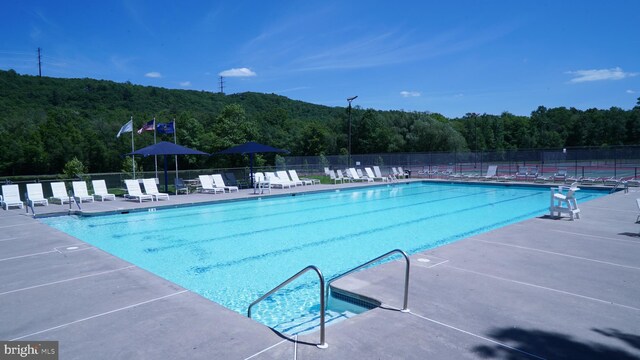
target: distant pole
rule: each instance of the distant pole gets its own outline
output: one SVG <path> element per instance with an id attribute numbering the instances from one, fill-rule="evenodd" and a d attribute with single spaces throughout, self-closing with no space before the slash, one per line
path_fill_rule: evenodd
<path id="1" fill-rule="evenodd" d="M 39 77 L 43 76 L 42 75 L 41 68 L 41 49 L 40 47 L 37 49 L 38 53 L 38 63 Z"/>
<path id="2" fill-rule="evenodd" d="M 178 145 L 177 144 L 177 134 L 176 121 L 174 117 L 173 121 L 174 137 L 174 144 Z M 175 169 L 176 177 L 175 175 L 176 181 L 176 183 L 179 177 L 178 168 L 178 164 L 177 155 L 175 155 Z M 176 193 L 177 195 L 177 192 Z"/>
<path id="3" fill-rule="evenodd" d="M 219 93 L 224 94 L 224 81 L 223 76 L 220 76 L 219 79 Z"/>
<path id="4" fill-rule="evenodd" d="M 351 115 L 352 105 L 352 101 L 356 99 L 358 97 L 357 95 L 350 98 L 347 98 L 348 104 L 348 114 L 349 118 L 348 131 L 348 167 L 351 167 L 351 142 L 352 124 Z"/>
<path id="5" fill-rule="evenodd" d="M 135 168 L 135 155 L 132 154 L 132 168 L 133 179 L 136 179 Z M 133 130 L 133 126 L 132 124 L 131 139 L 132 149 L 132 153 L 135 151 L 134 141 Z M 133 125 L 133 117 L 131 116 L 130 120 Z"/>
<path id="6" fill-rule="evenodd" d="M 156 120 L 154 115 L 153 120 L 154 138 L 154 145 L 157 144 L 156 135 Z M 158 179 L 158 172 L 157 155 L 154 155 L 155 171 L 155 178 Z"/>

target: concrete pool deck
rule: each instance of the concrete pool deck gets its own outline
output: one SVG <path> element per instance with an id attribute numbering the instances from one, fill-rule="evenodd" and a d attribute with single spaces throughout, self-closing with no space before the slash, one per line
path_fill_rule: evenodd
<path id="1" fill-rule="evenodd" d="M 318 332 L 300 336 L 297 341 L 287 339 L 260 324 L 37 221 L 20 209 L 0 212 L 0 340 L 59 340 L 61 359 L 187 359 L 351 359 L 367 358 L 390 359 L 560 358 L 573 359 L 640 359 L 640 225 L 634 223 L 639 212 L 635 200 L 640 194 L 633 189 L 628 193 L 620 192 L 581 204 L 582 220 L 535 218 L 411 256 L 410 313 L 396 311 L 402 305 L 403 261 L 396 261 L 348 276 L 335 284 L 339 287 L 381 300 L 383 306 L 326 328 L 327 349 L 317 349 Z M 200 194 L 172 196 L 170 201 L 137 203 L 120 199 L 113 202 L 82 204 L 84 212 L 126 211 L 142 207 L 175 206 L 218 200 L 259 197 L 248 190 L 235 194 Z M 272 195 L 360 186 L 320 185 L 273 191 Z M 37 213 L 67 213 L 69 206 L 53 205 L 35 208 Z"/>

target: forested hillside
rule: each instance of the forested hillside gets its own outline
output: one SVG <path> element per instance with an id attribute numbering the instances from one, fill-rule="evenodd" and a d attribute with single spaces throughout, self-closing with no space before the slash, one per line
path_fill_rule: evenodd
<path id="1" fill-rule="evenodd" d="M 226 95 L 201 91 L 173 90 L 91 79 L 62 79 L 21 75 L 9 69 L 0 74 L 0 175 L 53 174 L 60 173 L 65 163 L 76 156 L 93 172 L 121 171 L 123 155 L 131 150 L 130 134 L 115 138 L 120 127 L 133 117 L 135 130 L 155 117 L 158 124 L 176 119 L 177 139 L 179 144 L 212 153 L 246 141 L 255 141 L 290 150 L 292 155 L 345 154 L 347 146 L 348 114 L 344 107 L 327 107 L 293 100 L 273 94 L 246 93 Z M 358 153 L 454 151 L 638 144 L 640 139 L 640 106 L 628 110 L 613 108 L 606 110 L 591 109 L 584 111 L 573 109 L 540 107 L 529 116 L 468 114 L 461 118 L 450 119 L 435 113 L 404 112 L 354 108 L 352 114 L 352 153 Z M 239 157 L 185 157 L 181 159 L 181 168 L 231 166 L 242 164 Z M 139 148 L 153 143 L 153 132 L 145 132 L 140 135 L 134 132 L 135 146 Z M 174 140 L 170 135 L 158 135 L 160 140 Z"/>

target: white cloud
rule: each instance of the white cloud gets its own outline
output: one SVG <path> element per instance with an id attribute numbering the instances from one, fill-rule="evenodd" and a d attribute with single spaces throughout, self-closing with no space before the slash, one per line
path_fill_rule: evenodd
<path id="1" fill-rule="evenodd" d="M 401 96 L 406 98 L 407 97 L 420 97 L 421 95 L 421 93 L 416 91 L 401 91 L 400 94 Z"/>
<path id="2" fill-rule="evenodd" d="M 145 74 L 145 77 L 154 78 L 160 78 L 163 76 L 158 72 L 149 72 Z"/>
<path id="3" fill-rule="evenodd" d="M 219 76 L 232 77 L 249 77 L 256 76 L 257 74 L 248 68 L 231 68 L 233 69 L 226 70 L 219 73 Z"/>
<path id="4" fill-rule="evenodd" d="M 184 82 L 180 82 L 179 85 L 183 87 L 190 87 L 192 85 L 190 81 L 182 81 Z"/>
<path id="5" fill-rule="evenodd" d="M 630 77 L 637 76 L 638 73 L 625 72 L 619 67 L 608 69 L 598 69 L 584 70 L 570 71 L 566 73 L 574 77 L 569 81 L 572 83 L 588 82 L 592 81 L 613 80 L 619 80 Z"/>
<path id="6" fill-rule="evenodd" d="M 626 90 L 626 93 L 630 94 L 634 94 L 635 92 L 636 91 L 632 90 L 628 89 L 630 90 Z"/>

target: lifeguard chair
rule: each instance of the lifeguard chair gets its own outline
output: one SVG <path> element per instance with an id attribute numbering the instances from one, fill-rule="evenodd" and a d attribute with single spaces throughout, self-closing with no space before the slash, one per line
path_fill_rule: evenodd
<path id="1" fill-rule="evenodd" d="M 577 186 L 577 181 L 568 186 L 562 186 L 551 188 L 550 208 L 549 209 L 551 216 L 557 216 L 553 213 L 556 213 L 559 218 L 564 213 L 569 214 L 571 220 L 578 219 L 580 218 L 580 210 L 578 207 L 577 201 L 575 197 L 575 192 L 580 190 Z"/>

